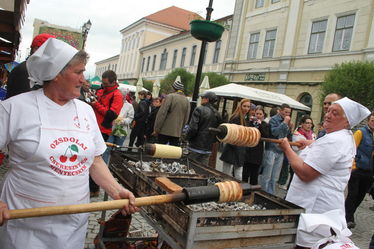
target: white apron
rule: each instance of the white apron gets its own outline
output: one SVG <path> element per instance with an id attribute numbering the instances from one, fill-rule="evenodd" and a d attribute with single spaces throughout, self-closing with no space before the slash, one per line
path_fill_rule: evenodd
<path id="1" fill-rule="evenodd" d="M 73 105 L 78 118 L 75 119 L 75 127 L 69 127 L 65 124 L 54 124 L 53 117 L 47 116 L 47 110 L 42 102 L 42 95 L 37 93 L 38 114 L 42 124 L 40 134 L 40 142 L 35 153 L 26 160 L 15 165 L 10 165 L 10 169 L 4 182 L 0 198 L 7 203 L 9 209 L 16 209 L 49 206 L 89 203 L 89 191 L 88 182 L 89 168 L 93 161 L 95 148 L 92 137 L 89 132 L 88 120 L 75 101 Z M 78 249 L 84 247 L 85 238 L 87 226 L 88 214 L 79 214 L 54 216 L 33 218 L 10 220 L 1 227 L 0 238 L 0 249 Z"/>
<path id="2" fill-rule="evenodd" d="M 286 200 L 291 202 L 299 206 L 304 208 L 306 213 L 323 213 L 335 209 L 339 209 L 345 212 L 344 203 L 344 192 L 330 187 L 325 185 L 317 178 L 310 182 L 306 183 L 301 180 L 296 174 L 293 179 L 286 197 Z"/>

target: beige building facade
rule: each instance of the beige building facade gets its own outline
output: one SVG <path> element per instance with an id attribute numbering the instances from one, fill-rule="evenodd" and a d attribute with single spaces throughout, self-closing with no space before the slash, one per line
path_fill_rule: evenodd
<path id="1" fill-rule="evenodd" d="M 320 84 L 323 82 L 325 74 L 337 63 L 361 60 L 374 60 L 374 0 L 336 0 L 332 1 L 318 0 L 236 0 L 233 21 L 223 73 L 228 77 L 231 82 L 242 84 L 266 90 L 285 94 L 303 103 L 312 108 L 311 115 L 316 124 L 321 118 Z"/>
<path id="2" fill-rule="evenodd" d="M 186 31 L 181 33 L 144 47 L 140 49 L 141 56 L 140 71 L 139 77 L 140 77 L 150 80 L 162 79 L 173 70 L 177 68 L 182 68 L 191 73 L 196 74 L 202 42 L 191 35 L 189 31 Z M 214 72 L 221 73 L 223 69 L 223 65 L 229 34 L 229 30 L 232 20 L 232 15 L 215 21 L 223 25 L 225 29 L 220 40 L 208 43 L 205 50 L 205 57 L 202 70 L 204 72 Z"/>
<path id="3" fill-rule="evenodd" d="M 172 6 L 142 18 L 134 23 L 121 30 L 122 38 L 122 43 L 119 57 L 117 74 L 119 79 L 131 82 L 136 82 L 139 76 L 142 58 L 140 53 L 140 49 L 154 43 L 187 30 L 188 30 L 190 21 L 196 19 L 201 19 L 201 17 L 195 13 Z"/>
<path id="4" fill-rule="evenodd" d="M 110 70 L 114 71 L 117 75 L 119 56 L 120 55 L 116 55 L 116 56 L 111 57 L 97 62 L 95 63 L 96 67 L 95 71 L 95 75 L 101 77 L 101 76 L 105 71 Z"/>
<path id="5" fill-rule="evenodd" d="M 351 61 L 374 61 L 374 1 L 368 0 L 236 0 L 234 14 L 219 20 L 226 28 L 220 41 L 208 44 L 203 68 L 203 72 L 215 72 L 224 74 L 231 82 L 284 94 L 303 103 L 311 108 L 311 115 L 316 125 L 321 119 L 321 110 L 320 87 L 326 74 L 335 64 Z M 143 18 L 122 30 L 123 39 L 116 70 L 120 80 L 126 80 L 133 84 L 140 77 L 150 80 L 161 79 L 175 68 L 181 67 L 192 73 L 196 73 L 201 43 L 190 35 L 188 24 L 190 20 L 185 19 L 182 24 L 170 23 L 170 20 L 180 20 L 169 17 L 176 9 L 165 9 Z M 109 59 L 97 63 L 97 70 L 115 62 Z M 294 117 L 305 113 L 294 112 Z"/>

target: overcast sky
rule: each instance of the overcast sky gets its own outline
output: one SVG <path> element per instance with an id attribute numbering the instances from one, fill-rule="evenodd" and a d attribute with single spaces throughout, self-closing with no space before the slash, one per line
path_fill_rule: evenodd
<path id="1" fill-rule="evenodd" d="M 90 55 L 90 60 L 86 68 L 86 77 L 93 77 L 95 68 L 94 63 L 109 57 L 119 54 L 121 41 L 121 36 L 119 31 L 143 17 L 171 6 L 176 6 L 197 13 L 205 18 L 206 16 L 206 8 L 209 4 L 209 0 L 109 0 L 30 0 L 30 4 L 28 4 L 25 16 L 25 22 L 21 31 L 21 41 L 20 48 L 21 60 L 25 59 L 27 49 L 31 43 L 33 31 L 33 23 L 35 18 L 43 20 L 56 25 L 80 29 L 83 24 L 90 19 L 92 24 L 86 43 L 86 50 Z M 213 5 L 212 20 L 233 14 L 235 0 L 214 0 Z"/>

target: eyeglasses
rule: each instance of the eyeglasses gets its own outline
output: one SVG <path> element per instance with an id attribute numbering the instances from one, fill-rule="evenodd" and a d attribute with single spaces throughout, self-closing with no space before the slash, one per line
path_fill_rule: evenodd
<path id="1" fill-rule="evenodd" d="M 333 103 L 331 102 L 323 102 L 323 105 L 331 105 Z"/>

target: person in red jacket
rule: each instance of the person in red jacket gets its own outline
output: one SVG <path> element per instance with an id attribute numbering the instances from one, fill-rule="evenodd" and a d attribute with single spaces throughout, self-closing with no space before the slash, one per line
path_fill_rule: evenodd
<path id="1" fill-rule="evenodd" d="M 124 103 L 122 94 L 118 89 L 117 77 L 114 71 L 108 70 L 102 74 L 102 89 L 99 89 L 96 94 L 97 98 L 92 101 L 91 104 L 94 110 L 100 131 L 106 142 L 112 132 L 112 125 L 113 121 L 117 118 Z M 99 186 L 90 178 L 90 185 L 89 183 L 91 197 L 97 197 L 99 194 Z"/>
<path id="2" fill-rule="evenodd" d="M 95 113 L 99 127 L 105 141 L 108 139 L 112 131 L 112 122 L 116 119 L 119 114 L 124 102 L 123 97 L 121 93 L 118 89 L 117 77 L 114 71 L 108 70 L 102 74 L 102 89 L 99 89 L 96 94 L 97 100 L 92 101 L 91 104 L 95 112 Z"/>

